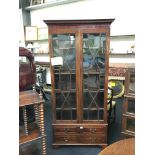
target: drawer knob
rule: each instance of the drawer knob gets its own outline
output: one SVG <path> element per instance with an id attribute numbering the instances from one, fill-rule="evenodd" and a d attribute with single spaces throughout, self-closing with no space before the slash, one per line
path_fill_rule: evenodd
<path id="1" fill-rule="evenodd" d="M 92 132 L 96 132 L 96 128 L 90 128 L 91 133 Z"/>
<path id="2" fill-rule="evenodd" d="M 68 139 L 64 138 L 64 141 L 67 142 L 68 142 Z"/>
<path id="3" fill-rule="evenodd" d="M 80 126 L 81 131 L 83 129 L 85 128 L 82 126 Z"/>

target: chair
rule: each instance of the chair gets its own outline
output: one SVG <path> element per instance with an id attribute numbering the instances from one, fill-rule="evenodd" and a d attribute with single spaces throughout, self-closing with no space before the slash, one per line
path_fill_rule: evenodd
<path id="1" fill-rule="evenodd" d="M 112 88 L 108 87 L 108 102 L 107 106 L 108 114 L 108 124 L 112 123 L 111 122 L 112 119 L 112 122 L 115 122 L 116 118 L 116 101 L 113 101 L 114 90 Z"/>

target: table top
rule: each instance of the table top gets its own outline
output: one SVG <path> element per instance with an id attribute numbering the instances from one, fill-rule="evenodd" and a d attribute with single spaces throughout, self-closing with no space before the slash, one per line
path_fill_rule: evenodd
<path id="1" fill-rule="evenodd" d="M 44 100 L 40 98 L 39 94 L 35 91 L 31 90 L 27 91 L 25 91 L 19 92 L 19 107 L 20 107 L 33 104 L 38 104 L 42 102 L 44 102 Z"/>
<path id="2" fill-rule="evenodd" d="M 110 145 L 100 152 L 98 155 L 135 155 L 135 138 L 130 138 L 122 140 L 121 140 L 114 143 Z"/>

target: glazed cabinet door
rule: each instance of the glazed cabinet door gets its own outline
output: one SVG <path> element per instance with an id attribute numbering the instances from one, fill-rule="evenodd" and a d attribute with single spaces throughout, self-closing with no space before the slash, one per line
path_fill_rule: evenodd
<path id="1" fill-rule="evenodd" d="M 107 95 L 103 92 L 107 91 L 107 87 L 105 87 L 106 81 L 105 83 L 106 63 L 106 33 L 95 31 L 93 32 L 83 32 L 82 35 L 82 60 L 83 64 L 82 67 L 82 71 L 83 91 L 82 89 L 83 95 L 83 121 L 94 121 L 95 119 L 95 123 L 102 121 L 104 121 L 105 118 L 106 120 L 106 101 L 104 101 L 104 95 Z"/>
<path id="2" fill-rule="evenodd" d="M 64 121 L 68 120 L 72 121 L 76 121 L 77 119 L 77 115 L 76 96 L 76 69 L 76 34 L 74 33 L 55 33 L 57 34 L 52 34 L 51 37 L 52 57 L 63 57 L 63 65 L 61 66 L 56 66 L 52 67 L 52 80 L 54 84 L 52 87 L 53 87 L 52 91 L 53 103 L 51 104 L 55 104 L 53 106 L 55 113 L 53 116 L 53 120 L 55 121 L 57 120 Z"/>

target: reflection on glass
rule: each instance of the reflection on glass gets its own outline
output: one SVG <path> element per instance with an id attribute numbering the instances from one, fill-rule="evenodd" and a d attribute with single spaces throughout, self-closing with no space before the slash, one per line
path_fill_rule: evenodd
<path id="1" fill-rule="evenodd" d="M 76 75 L 74 74 L 62 75 L 64 74 L 55 74 L 55 89 L 57 89 L 66 90 L 67 92 L 67 90 L 76 89 Z"/>
<path id="2" fill-rule="evenodd" d="M 98 89 L 99 87 L 99 76 L 97 75 L 91 75 L 87 74 L 89 75 L 84 75 L 84 78 L 83 83 L 84 89 L 86 89 L 90 88 L 91 90 L 91 88 Z"/>
<path id="3" fill-rule="evenodd" d="M 65 71 L 69 71 L 73 69 L 75 70 L 75 66 L 76 62 L 75 64 L 76 57 L 75 42 L 75 34 L 67 34 L 59 35 L 55 34 L 53 35 L 52 36 L 52 45 L 53 47 L 54 57 L 60 56 L 63 57 L 63 62 L 64 60 L 63 64 L 64 64 L 61 68 L 61 70 Z"/>
<path id="4" fill-rule="evenodd" d="M 105 45 L 106 45 L 105 42 L 105 34 L 101 33 L 103 34 L 83 34 L 83 64 L 84 70 L 93 70 L 97 71 L 104 72 L 105 62 L 104 56 L 106 48 Z"/>
<path id="5" fill-rule="evenodd" d="M 73 111 L 69 110 L 62 110 L 64 111 L 57 110 L 56 113 L 56 119 L 59 120 L 76 120 L 76 110 L 71 110 Z"/>
<path id="6" fill-rule="evenodd" d="M 103 110 L 84 110 L 84 120 L 102 120 L 103 118 Z"/>
<path id="7" fill-rule="evenodd" d="M 84 120 L 103 120 L 104 106 L 104 82 L 105 64 L 105 60 L 106 40 L 105 42 L 106 37 L 104 33 L 100 33 L 88 34 L 84 33 L 86 34 L 83 34 L 83 67 L 84 71 L 83 80 L 83 87 L 84 91 L 83 98 L 83 109 L 84 113 L 83 114 Z"/>
<path id="8" fill-rule="evenodd" d="M 72 120 L 76 119 L 76 101 L 75 103 L 76 98 L 76 94 L 74 93 L 57 93 L 56 96 L 56 114 L 57 112 L 56 116 L 57 120 Z"/>
<path id="9" fill-rule="evenodd" d="M 59 56 L 63 57 L 63 66 L 55 66 L 54 68 L 55 76 L 54 74 L 55 82 L 55 86 L 56 106 L 56 119 L 59 120 L 76 120 L 76 77 L 75 70 L 76 58 L 75 39 L 75 34 L 55 34 L 53 35 L 52 36 L 52 45 L 54 57 L 58 57 Z"/>
<path id="10" fill-rule="evenodd" d="M 83 94 L 84 100 L 83 101 L 84 105 L 83 103 L 84 116 L 84 120 L 103 120 L 103 114 L 104 110 L 103 105 L 104 99 L 103 90 L 101 93 L 98 89 L 98 91 L 93 91 L 89 90 L 83 93 L 85 94 Z"/>

